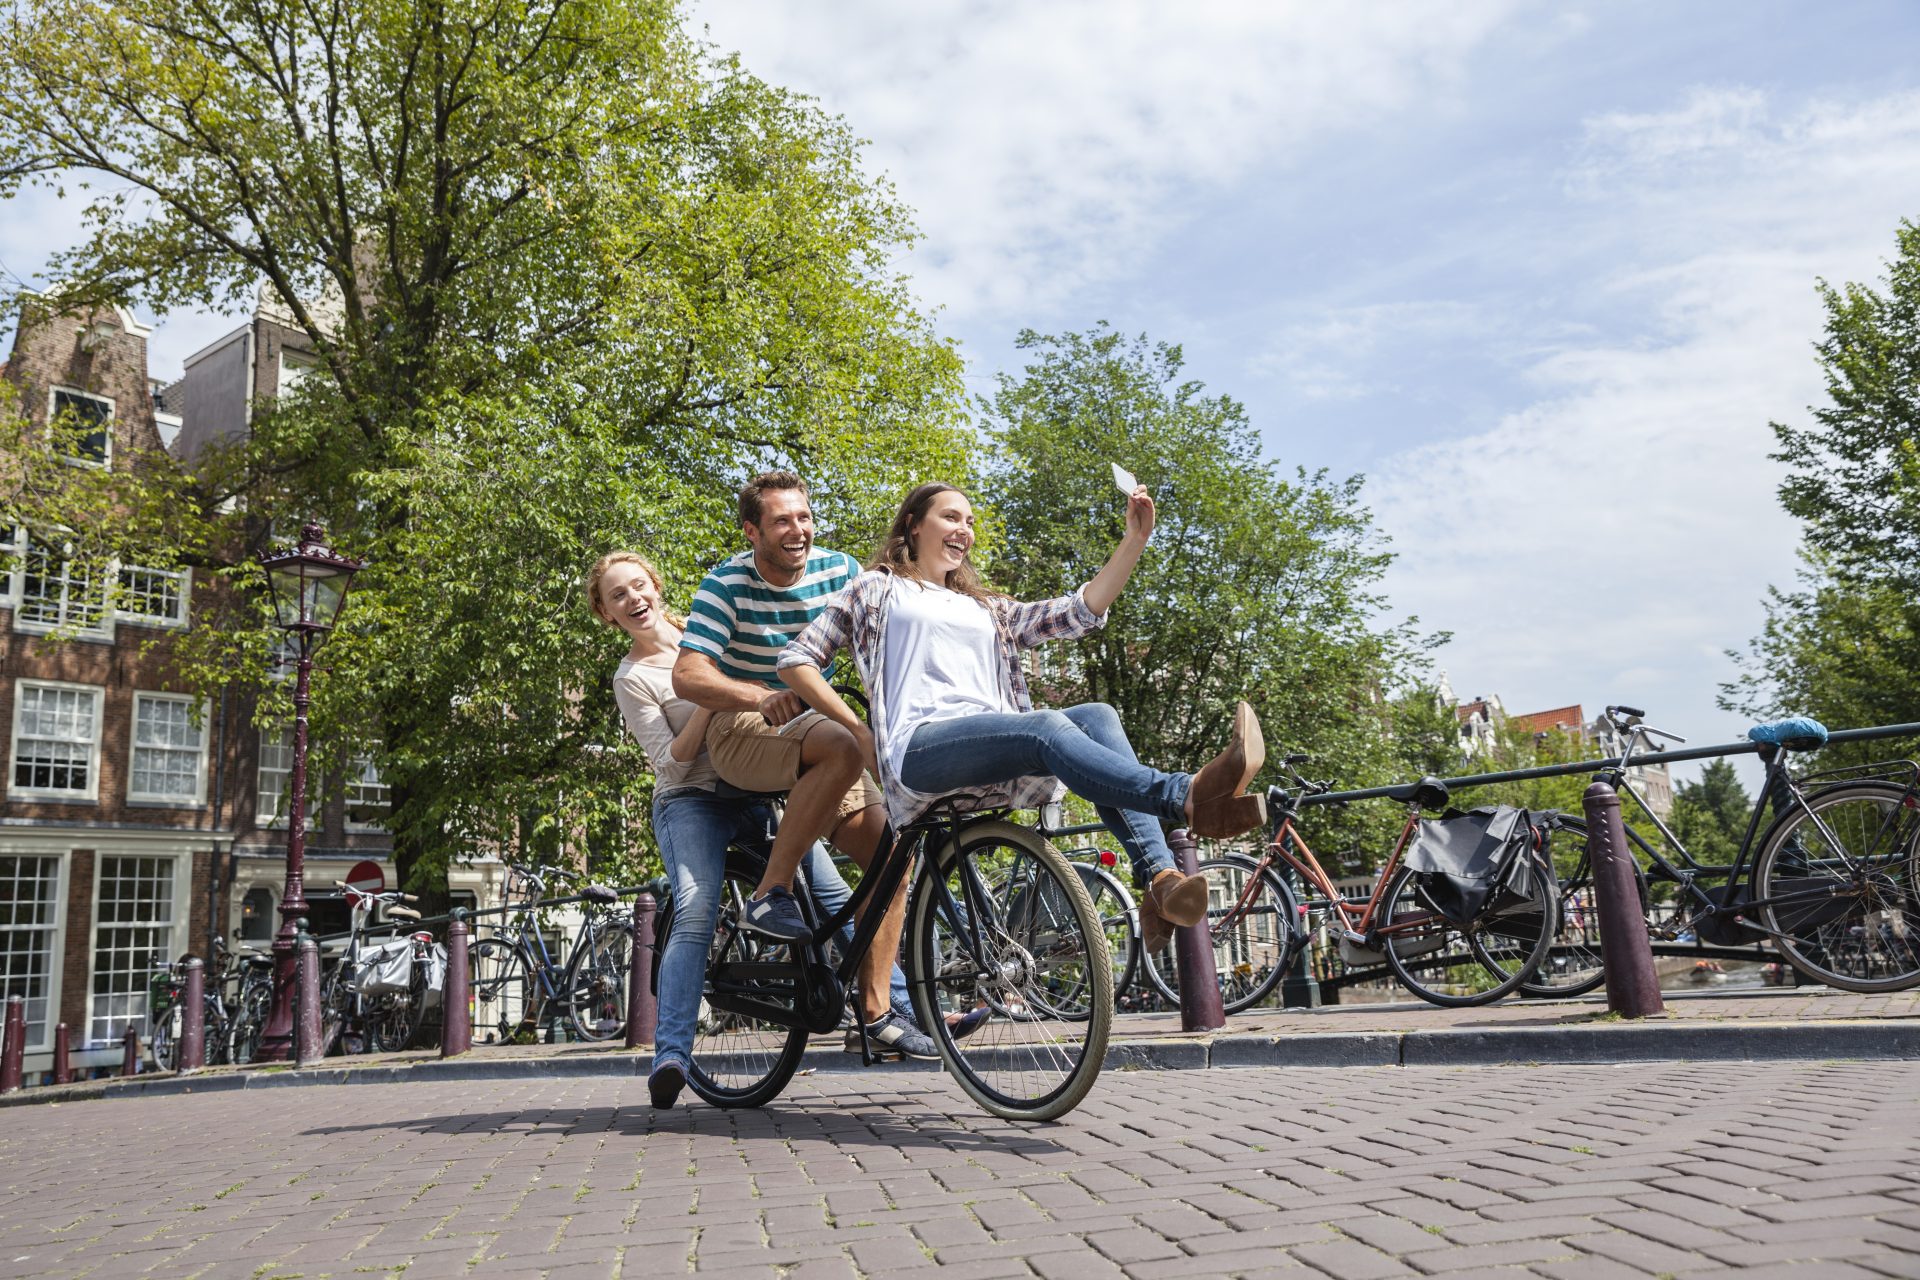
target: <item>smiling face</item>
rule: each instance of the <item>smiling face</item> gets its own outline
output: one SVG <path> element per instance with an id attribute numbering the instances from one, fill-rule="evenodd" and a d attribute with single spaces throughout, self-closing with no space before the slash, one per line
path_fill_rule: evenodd
<path id="1" fill-rule="evenodd" d="M 609 567 L 600 579 L 600 616 L 615 624 L 635 640 L 654 634 L 666 621 L 658 585 L 641 565 L 624 560 Z"/>
<path id="2" fill-rule="evenodd" d="M 742 527 L 755 555 L 756 566 L 764 578 L 779 585 L 790 585 L 802 575 L 813 543 L 813 518 L 806 492 L 796 489 L 770 489 L 760 495 L 760 522 L 744 522 Z"/>
<path id="3" fill-rule="evenodd" d="M 974 542 L 974 515 L 968 499 L 958 491 L 948 490 L 935 495 L 924 516 L 910 528 L 907 535 L 914 563 L 922 577 L 937 583 L 946 584 L 948 575 L 963 566 Z"/>

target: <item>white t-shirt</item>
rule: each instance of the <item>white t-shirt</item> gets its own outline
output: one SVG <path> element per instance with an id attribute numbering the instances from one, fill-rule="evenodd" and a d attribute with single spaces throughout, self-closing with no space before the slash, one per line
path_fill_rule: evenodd
<path id="1" fill-rule="evenodd" d="M 645 750 L 655 774 L 657 791 L 691 787 L 712 791 L 718 778 L 703 747 L 691 762 L 674 761 L 669 746 L 697 709 L 694 704 L 673 695 L 671 666 L 621 660 L 613 678 L 614 693 L 627 729 Z"/>
<path id="2" fill-rule="evenodd" d="M 880 728 L 880 747 L 896 779 L 914 729 L 923 723 L 1013 710 L 1001 686 L 994 619 L 986 607 L 968 597 L 929 583 L 896 577 L 886 628 L 883 675 L 887 719 Z"/>

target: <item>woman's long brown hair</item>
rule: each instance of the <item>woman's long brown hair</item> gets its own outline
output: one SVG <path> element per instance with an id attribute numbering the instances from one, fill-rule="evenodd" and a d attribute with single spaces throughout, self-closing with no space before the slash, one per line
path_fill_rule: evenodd
<path id="1" fill-rule="evenodd" d="M 934 500 L 945 492 L 963 492 L 949 483 L 935 481 L 919 485 L 906 495 L 885 539 L 867 567 L 900 576 L 919 577 L 911 566 L 915 558 L 910 538 L 911 531 L 926 517 Z M 948 573 L 944 584 L 948 589 L 987 605 L 1001 595 L 985 588 L 969 557 L 958 568 Z"/>

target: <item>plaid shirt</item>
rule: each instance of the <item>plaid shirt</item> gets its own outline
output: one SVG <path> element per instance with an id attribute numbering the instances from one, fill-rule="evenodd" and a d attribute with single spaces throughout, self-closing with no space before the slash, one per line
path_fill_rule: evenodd
<path id="1" fill-rule="evenodd" d="M 824 610 L 778 655 L 778 669 L 808 664 L 825 671 L 841 648 L 850 649 L 870 700 L 870 724 L 885 725 L 884 639 L 893 598 L 893 574 L 868 569 L 828 602 Z M 1033 710 L 1019 651 L 1053 640 L 1078 638 L 1100 628 L 1106 621 L 1085 603 L 1083 587 L 1071 595 L 1027 604 L 995 596 L 989 606 L 995 621 L 1002 695 L 1020 713 Z M 1066 790 L 1054 777 L 1037 775 L 1018 777 L 970 792 L 971 808 L 1031 808 L 1060 798 Z M 899 829 L 943 797 L 910 790 L 888 768 L 888 743 L 876 741 L 881 783 L 891 820 Z"/>

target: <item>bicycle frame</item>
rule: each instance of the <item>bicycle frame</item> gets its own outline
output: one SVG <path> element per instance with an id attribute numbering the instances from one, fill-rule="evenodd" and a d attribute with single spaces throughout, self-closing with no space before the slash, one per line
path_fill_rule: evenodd
<path id="1" fill-rule="evenodd" d="M 1210 930 L 1221 929 L 1244 914 L 1258 892 L 1261 875 L 1282 860 L 1322 896 L 1300 904 L 1308 910 L 1337 911 L 1348 941 L 1375 947 L 1379 939 L 1425 927 L 1431 919 L 1427 914 L 1381 925 L 1376 918 L 1382 909 L 1385 892 L 1401 865 L 1404 854 L 1418 826 L 1420 809 L 1410 804 L 1404 826 L 1385 865 L 1381 869 L 1365 902 L 1360 904 L 1342 894 L 1306 842 L 1292 826 L 1297 811 L 1289 802 L 1282 805 L 1266 850 L 1233 907 L 1218 915 L 1219 924 L 1210 924 Z"/>

